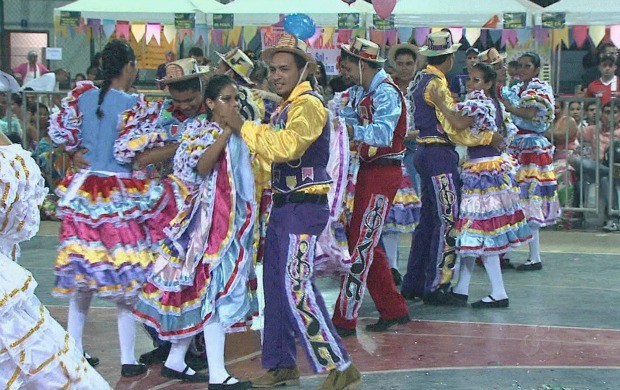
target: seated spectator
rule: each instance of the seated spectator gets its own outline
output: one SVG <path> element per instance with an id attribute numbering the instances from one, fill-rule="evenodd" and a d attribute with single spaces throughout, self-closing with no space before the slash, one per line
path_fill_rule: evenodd
<path id="1" fill-rule="evenodd" d="M 578 101 L 571 101 L 568 105 L 568 115 L 574 119 L 578 127 L 582 127 L 587 125 L 584 114 L 583 109 L 582 103 Z"/>
<path id="2" fill-rule="evenodd" d="M 578 128 L 577 123 L 572 116 L 564 116 L 555 122 L 551 129 L 553 133 L 552 137 L 555 148 L 553 159 L 553 163 L 558 185 L 558 196 L 561 207 L 574 207 L 574 202 L 575 186 L 577 182 L 577 178 L 575 174 L 575 170 L 569 163 L 577 148 L 577 138 Z M 572 212 L 568 211 L 563 211 L 560 221 L 559 226 L 568 229 L 572 228 L 571 222 Z"/>
<path id="3" fill-rule="evenodd" d="M 596 123 L 598 111 L 596 110 L 598 109 L 596 101 L 588 101 L 590 102 L 586 102 L 584 107 L 585 117 L 586 126 L 588 125 L 595 125 Z"/>
<path id="4" fill-rule="evenodd" d="M 21 118 L 21 109 L 22 99 L 20 94 L 10 94 L 10 108 L 8 102 L 8 97 L 5 93 L 0 93 L 0 130 L 14 143 L 15 139 L 19 139 L 21 144 L 22 131 Z"/>
<path id="5" fill-rule="evenodd" d="M 92 65 L 88 67 L 86 74 L 86 79 L 92 81 L 96 84 L 102 80 L 104 79 L 102 78 L 98 78 L 99 76 L 100 69 L 94 65 Z"/>
<path id="6" fill-rule="evenodd" d="M 597 142 L 597 134 L 598 130 L 596 125 L 591 125 L 586 127 L 581 130 L 580 138 L 582 142 L 578 149 L 578 153 L 571 157 L 570 163 L 575 169 L 575 173 L 579 176 L 583 171 L 583 177 L 581 177 L 582 191 L 584 183 L 594 183 L 596 179 L 596 172 L 599 171 L 600 185 L 600 193 L 601 199 L 604 203 L 608 211 L 610 203 L 609 194 L 609 169 L 606 158 L 612 137 L 611 129 L 612 123 L 615 128 L 613 132 L 613 139 L 620 139 L 620 101 L 612 106 L 611 101 L 603 106 L 601 118 L 600 132 L 598 135 L 598 145 Z M 606 223 L 603 229 L 609 231 L 616 231 L 620 230 L 619 224 L 616 218 L 609 218 Z"/>
<path id="7" fill-rule="evenodd" d="M 82 73 L 77 73 L 74 78 L 71 84 L 71 89 L 74 89 L 79 81 L 83 81 L 86 80 L 86 76 Z"/>
<path id="8" fill-rule="evenodd" d="M 611 100 L 612 97 L 620 96 L 620 79 L 615 75 L 616 69 L 617 71 L 616 57 L 612 55 L 607 55 L 600 58 L 599 68 L 601 75 L 599 79 L 592 82 L 588 85 L 585 96 L 588 97 L 595 97 L 600 99 L 602 105 L 604 105 Z"/>

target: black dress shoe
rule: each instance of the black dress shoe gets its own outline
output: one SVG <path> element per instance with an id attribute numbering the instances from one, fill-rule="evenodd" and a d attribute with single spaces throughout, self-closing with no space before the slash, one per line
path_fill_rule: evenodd
<path id="1" fill-rule="evenodd" d="M 530 271 L 541 270 L 542 268 L 542 262 L 533 263 L 529 262 L 528 262 L 521 264 L 515 268 L 518 271 Z"/>
<path id="2" fill-rule="evenodd" d="M 121 375 L 124 377 L 132 377 L 136 376 L 141 375 L 147 372 L 147 366 L 143 364 L 123 364 L 122 367 L 121 371 Z"/>
<path id="3" fill-rule="evenodd" d="M 203 382 L 208 382 L 209 378 L 208 375 L 197 373 L 191 374 L 187 374 L 187 371 L 191 368 L 187 365 L 182 372 L 177 371 L 167 367 L 162 365 L 161 376 L 172 379 L 178 379 L 187 382 L 198 383 Z"/>
<path id="4" fill-rule="evenodd" d="M 139 358 L 139 363 L 146 364 L 144 365 L 149 365 L 163 363 L 167 358 L 171 347 L 171 343 L 164 343 L 152 351 L 142 354 Z"/>
<path id="5" fill-rule="evenodd" d="M 372 332 L 382 332 L 387 330 L 391 327 L 396 324 L 404 324 L 410 322 L 410 317 L 408 314 L 404 316 L 389 320 L 385 320 L 381 318 L 374 324 L 369 324 L 366 326 L 366 330 Z"/>
<path id="6" fill-rule="evenodd" d="M 185 363 L 191 368 L 195 371 L 201 371 L 207 368 L 209 366 L 205 357 L 197 356 L 188 351 L 185 356 Z"/>
<path id="7" fill-rule="evenodd" d="M 95 367 L 99 365 L 100 361 L 100 359 L 94 356 L 86 357 L 86 354 L 84 354 L 85 359 L 86 359 L 90 366 L 94 368 Z"/>
<path id="8" fill-rule="evenodd" d="M 208 388 L 210 390 L 243 390 L 248 389 L 252 387 L 251 381 L 240 381 L 236 383 L 232 384 L 226 383 L 234 377 L 230 376 L 222 383 L 220 384 L 215 384 L 209 383 Z"/>
<path id="9" fill-rule="evenodd" d="M 395 285 L 397 286 L 401 285 L 402 281 L 402 276 L 398 270 L 399 269 L 393 268 L 391 268 L 391 272 Z"/>
<path id="10" fill-rule="evenodd" d="M 356 334 L 356 329 L 348 329 L 340 327 L 334 325 L 334 327 L 339 336 L 342 338 L 353 336 L 357 335 Z"/>
<path id="11" fill-rule="evenodd" d="M 487 297 L 492 300 L 490 302 L 486 302 L 482 300 L 475 302 L 471 304 L 472 308 L 505 308 L 509 307 L 509 300 L 508 298 L 499 300 L 496 300 L 490 295 Z"/>
<path id="12" fill-rule="evenodd" d="M 515 267 L 511 262 L 509 258 L 505 258 L 500 256 L 500 265 L 501 269 L 515 269 Z"/>
<path id="13" fill-rule="evenodd" d="M 445 304 L 449 306 L 452 306 L 463 307 L 467 306 L 468 295 L 461 294 L 455 293 L 452 291 L 448 292 L 450 293 L 445 294 Z"/>
<path id="14" fill-rule="evenodd" d="M 448 293 L 447 293 L 440 289 L 436 290 L 422 297 L 424 304 L 436 306 L 448 305 L 448 298 L 446 297 Z"/>

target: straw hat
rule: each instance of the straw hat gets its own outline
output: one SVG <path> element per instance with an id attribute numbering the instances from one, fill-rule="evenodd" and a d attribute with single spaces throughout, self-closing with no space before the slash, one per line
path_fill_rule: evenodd
<path id="1" fill-rule="evenodd" d="M 342 45 L 341 47 L 344 51 L 353 56 L 366 61 L 382 64 L 387 59 L 379 57 L 380 48 L 377 44 L 371 41 L 361 38 L 356 37 L 351 45 Z"/>
<path id="2" fill-rule="evenodd" d="M 164 84 L 169 84 L 182 81 L 201 76 L 209 72 L 207 67 L 199 67 L 195 59 L 193 58 L 185 58 L 171 62 L 166 65 L 166 73 L 163 79 L 159 79 L 158 81 Z"/>
<path id="3" fill-rule="evenodd" d="M 481 62 L 493 65 L 503 61 L 506 57 L 506 54 L 500 54 L 495 48 L 491 48 L 487 50 L 482 52 L 478 55 L 480 62 Z"/>
<path id="4" fill-rule="evenodd" d="M 428 35 L 426 45 L 419 49 L 419 54 L 428 57 L 432 57 L 444 55 L 453 53 L 457 51 L 461 45 L 460 43 L 454 44 L 452 40 L 452 35 L 448 32 L 442 31 L 438 31 Z"/>
<path id="5" fill-rule="evenodd" d="M 305 42 L 290 34 L 285 34 L 280 39 L 275 46 L 263 50 L 262 57 L 267 63 L 271 62 L 273 55 L 280 52 L 286 52 L 299 55 L 307 61 L 308 65 L 307 69 L 309 74 L 311 74 L 315 72 L 317 68 L 317 64 L 315 60 L 307 51 L 307 46 Z"/>
<path id="6" fill-rule="evenodd" d="M 234 48 L 224 54 L 217 52 L 216 53 L 221 59 L 225 63 L 239 76 L 245 80 L 248 84 L 255 84 L 251 81 L 250 76 L 254 68 L 254 65 L 252 61 L 243 51 L 238 48 Z"/>
<path id="7" fill-rule="evenodd" d="M 397 44 L 391 47 L 388 52 L 388 59 L 390 63 L 395 64 L 396 60 L 396 54 L 399 52 L 412 52 L 415 60 L 418 54 L 418 47 L 412 43 L 406 42 L 404 43 Z"/>

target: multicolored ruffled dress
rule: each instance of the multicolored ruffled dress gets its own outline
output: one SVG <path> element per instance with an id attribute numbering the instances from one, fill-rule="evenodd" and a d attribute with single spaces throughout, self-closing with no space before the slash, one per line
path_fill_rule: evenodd
<path id="1" fill-rule="evenodd" d="M 502 87 L 502 96 L 516 107 L 525 108 L 536 107 L 536 115 L 531 119 L 526 119 L 513 114 L 512 119 L 518 130 L 507 150 L 517 161 L 519 165 L 516 178 L 521 188 L 521 201 L 529 224 L 536 228 L 555 224 L 560 215 L 561 211 L 558 199 L 557 182 L 553 164 L 554 147 L 546 137 L 545 133 L 554 122 L 554 96 L 551 86 L 535 77 L 526 85 L 522 82 L 510 87 Z"/>
<path id="2" fill-rule="evenodd" d="M 187 124 L 183 133 L 180 145 L 174 157 L 174 176 L 186 186 L 188 194 L 178 214 L 166 229 L 167 237 L 162 246 L 148 283 L 144 287 L 134 313 L 139 320 L 156 329 L 162 339 L 169 340 L 185 338 L 202 332 L 204 325 L 213 321 L 220 322 L 228 332 L 245 330 L 256 309 L 256 303 L 249 289 L 249 279 L 252 269 L 253 248 L 256 201 L 248 148 L 239 136 L 232 135 L 225 150 L 211 173 L 206 177 L 201 177 L 196 170 L 199 159 L 205 151 L 224 132 L 220 126 L 205 119 Z"/>
<path id="3" fill-rule="evenodd" d="M 91 367 L 76 346 L 75 342 L 51 315 L 34 294 L 37 284 L 31 273 L 14 262 L 19 256 L 19 242 L 28 240 L 35 235 L 39 228 L 39 208 L 47 192 L 39 168 L 28 152 L 24 151 L 19 145 L 0 146 L 0 191 L 4 194 L 0 203 L 0 387 L 6 389 L 66 389 L 111 389 L 98 372 Z"/>
<path id="4" fill-rule="evenodd" d="M 153 246 L 164 238 L 163 229 L 177 213 L 174 190 L 169 186 L 158 181 L 133 177 L 130 164 L 122 164 L 115 160 L 113 150 L 118 133 L 120 115 L 136 103 L 137 97 L 112 88 L 107 92 L 101 106 L 104 115 L 100 118 L 95 115 L 100 91 L 90 82 L 81 82 L 63 101 L 61 110 L 50 118 L 49 137 L 70 153 L 81 149 L 87 151 L 83 154 L 90 166 L 66 177 L 56 189 L 59 199 L 57 215 L 62 221 L 59 239 L 60 245 L 55 267 L 56 280 L 53 294 L 65 296 L 80 290 L 94 291 L 100 296 L 133 304 L 151 269 L 154 258 Z"/>
<path id="5" fill-rule="evenodd" d="M 520 203 L 519 186 L 515 178 L 514 162 L 511 157 L 490 146 L 475 146 L 467 148 L 467 160 L 462 164 L 461 175 L 462 185 L 459 218 L 455 226 L 457 236 L 456 249 L 462 257 L 474 257 L 506 253 L 513 247 L 526 243 L 532 238 L 532 233 L 528 225 Z M 474 136 L 482 130 L 490 130 L 496 132 L 502 127 L 502 117 L 496 114 L 500 108 L 494 100 L 487 97 L 483 91 L 473 91 L 464 102 L 457 104 L 457 111 L 472 118 L 474 122 L 470 129 Z"/>

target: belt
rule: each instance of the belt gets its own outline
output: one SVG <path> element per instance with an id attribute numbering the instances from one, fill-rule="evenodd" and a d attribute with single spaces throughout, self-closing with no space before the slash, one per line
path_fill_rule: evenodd
<path id="1" fill-rule="evenodd" d="M 402 160 L 398 159 L 397 159 L 378 158 L 378 159 L 367 162 L 366 161 L 362 161 L 363 164 L 369 166 L 402 166 Z"/>
<path id="2" fill-rule="evenodd" d="M 310 194 L 302 192 L 293 192 L 288 194 L 276 193 L 272 195 L 273 204 L 278 207 L 282 206 L 287 203 L 303 203 L 322 204 L 326 204 L 328 199 L 326 194 Z"/>

